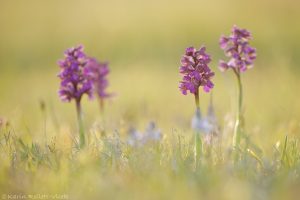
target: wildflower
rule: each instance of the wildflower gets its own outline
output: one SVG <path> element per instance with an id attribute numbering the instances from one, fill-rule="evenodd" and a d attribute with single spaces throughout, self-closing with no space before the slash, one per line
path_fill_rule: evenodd
<path id="1" fill-rule="evenodd" d="M 99 103 L 101 112 L 103 111 L 104 103 L 104 99 L 109 97 L 112 95 L 108 93 L 107 92 L 106 90 L 108 86 L 107 74 L 108 75 L 110 71 L 107 63 L 98 62 L 95 58 L 88 58 L 86 67 L 84 72 L 90 81 L 92 82 L 94 94 L 95 92 L 99 99 Z"/>
<path id="2" fill-rule="evenodd" d="M 189 92 L 195 95 L 196 112 L 195 116 L 192 121 L 192 126 L 195 131 L 195 167 L 197 167 L 199 160 L 199 156 L 202 150 L 202 143 L 199 130 L 206 129 L 207 122 L 205 125 L 201 119 L 199 100 L 199 87 L 202 86 L 204 91 L 208 92 L 212 89 L 214 85 L 210 79 L 214 76 L 214 72 L 212 72 L 208 65 L 211 61 L 210 54 L 209 56 L 206 52 L 205 53 L 206 49 L 203 45 L 198 51 L 193 47 L 187 48 L 185 53 L 181 59 L 181 63 L 180 72 L 183 76 L 182 80 L 179 87 L 183 95 L 185 95 Z"/>
<path id="3" fill-rule="evenodd" d="M 235 149 L 239 148 L 240 140 L 243 135 L 244 129 L 244 122 L 242 114 L 243 92 L 241 77 L 241 72 L 245 72 L 248 69 L 253 67 L 254 60 L 256 59 L 256 49 L 250 46 L 249 43 L 251 36 L 250 32 L 245 29 L 241 29 L 236 26 L 232 27 L 232 34 L 228 37 L 222 36 L 220 39 L 220 47 L 224 50 L 225 54 L 229 59 L 228 63 L 220 59 L 219 65 L 220 71 L 225 71 L 230 68 L 232 69 L 235 74 L 237 78 L 238 90 L 238 102 L 236 122 L 235 124 L 233 140 L 233 148 Z M 239 156 L 237 150 L 234 157 L 235 162 L 237 162 Z"/>
<path id="4" fill-rule="evenodd" d="M 80 137 L 80 145 L 82 148 L 85 142 L 83 130 L 82 114 L 80 102 L 84 94 L 86 94 L 90 97 L 92 97 L 92 83 L 87 77 L 84 72 L 85 67 L 87 62 L 87 57 L 83 51 L 83 46 L 79 44 L 79 46 L 71 48 L 66 50 L 64 54 L 64 59 L 60 60 L 58 63 L 61 69 L 61 71 L 58 76 L 61 80 L 59 95 L 62 101 L 70 102 L 73 98 L 76 103 L 77 114 L 79 127 Z"/>
<path id="5" fill-rule="evenodd" d="M 92 82 L 93 84 L 93 88 L 96 94 L 101 98 L 106 98 L 111 96 L 111 94 L 107 93 L 106 90 L 108 86 L 108 84 L 107 75 L 108 75 L 110 71 L 108 65 L 108 63 L 103 63 L 99 62 L 94 58 L 89 58 L 85 69 L 85 73 Z"/>
<path id="6" fill-rule="evenodd" d="M 192 129 L 196 131 L 197 132 L 203 133 L 205 135 L 204 138 L 205 143 L 206 143 L 210 144 L 211 140 L 212 140 L 213 136 L 217 136 L 219 131 L 219 127 L 215 113 L 213 103 L 212 97 L 212 93 L 211 92 L 210 98 L 210 102 L 208 107 L 207 114 L 205 117 L 202 117 L 201 114 L 200 109 L 197 109 L 195 114 L 193 118 L 192 119 Z"/>
<path id="7" fill-rule="evenodd" d="M 181 91 L 184 95 L 186 95 L 188 91 L 193 94 L 197 94 L 198 92 L 199 87 L 202 86 L 205 92 L 209 92 L 213 87 L 215 85 L 211 82 L 211 78 L 215 75 L 214 74 L 208 66 L 211 60 L 209 55 L 205 52 L 207 48 L 203 47 L 202 47 L 198 50 L 197 51 L 194 47 L 191 47 L 187 48 L 185 53 L 182 57 L 181 62 L 180 72 L 183 76 L 183 78 L 181 82 L 179 87 Z"/>
<path id="8" fill-rule="evenodd" d="M 135 128 L 131 127 L 128 132 L 128 137 L 127 141 L 128 145 L 129 145 L 133 147 L 140 147 L 142 144 L 143 146 L 142 142 L 142 138 L 143 138 L 141 133 L 136 130 Z"/>
<path id="9" fill-rule="evenodd" d="M 83 46 L 79 46 L 71 48 L 65 51 L 65 58 L 59 61 L 58 63 L 61 68 L 61 71 L 58 76 L 61 79 L 61 83 L 59 93 L 60 98 L 64 101 L 68 102 L 75 98 L 75 101 L 80 101 L 83 95 L 86 94 L 90 97 L 92 96 L 92 83 L 87 78 L 83 72 L 85 66 L 87 61 L 87 58 L 83 51 Z"/>
<path id="10" fill-rule="evenodd" d="M 225 71 L 230 68 L 231 68 L 237 72 L 244 72 L 248 69 L 253 67 L 253 63 L 256 58 L 256 49 L 250 46 L 249 44 L 249 40 L 251 40 L 251 36 L 250 32 L 245 29 L 241 29 L 236 26 L 232 27 L 232 32 L 230 36 L 226 37 L 227 36 L 222 36 L 220 39 L 220 47 L 224 50 L 225 54 L 229 59 L 228 63 L 222 60 L 219 63 L 219 67 L 221 71 Z"/>
<path id="11" fill-rule="evenodd" d="M 196 109 L 196 111 L 192 119 L 191 124 L 192 129 L 196 131 L 200 131 L 202 127 L 201 118 L 201 114 L 200 109 Z"/>
<path id="12" fill-rule="evenodd" d="M 200 109 L 197 109 L 193 118 L 192 119 L 192 124 L 191 122 L 192 128 L 192 129 L 196 131 L 196 132 L 200 132 L 206 134 L 210 134 L 213 128 L 213 127 L 209 122 L 207 118 L 201 116 L 201 114 Z"/>
<path id="13" fill-rule="evenodd" d="M 134 128 L 130 128 L 128 132 L 128 137 L 127 141 L 128 145 L 135 147 L 141 147 L 147 144 L 147 143 L 158 142 L 162 139 L 162 135 L 160 130 L 156 128 L 156 126 L 154 122 L 150 122 L 147 127 L 144 133 L 142 133 L 138 131 Z"/>
<path id="14" fill-rule="evenodd" d="M 144 137 L 144 141 L 148 142 L 151 141 L 155 141 L 153 142 L 160 141 L 162 139 L 162 135 L 160 130 L 156 128 L 156 124 L 154 122 L 150 122 L 147 127 L 145 133 Z"/>

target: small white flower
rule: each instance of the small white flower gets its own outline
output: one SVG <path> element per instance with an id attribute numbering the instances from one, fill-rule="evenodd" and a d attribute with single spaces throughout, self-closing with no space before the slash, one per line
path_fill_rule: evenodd
<path id="1" fill-rule="evenodd" d="M 162 139 L 162 135 L 160 130 L 158 128 L 157 130 L 154 122 L 150 122 L 147 127 L 144 133 L 145 134 L 140 133 L 140 132 L 133 128 L 130 129 L 128 133 L 128 137 L 127 141 L 128 145 L 132 146 L 133 147 L 140 147 L 150 142 L 156 142 L 161 140 Z"/>
<path id="2" fill-rule="evenodd" d="M 201 114 L 200 109 L 198 108 L 195 113 L 194 117 L 192 119 L 192 124 L 191 122 L 192 129 L 196 131 L 196 132 L 200 132 L 204 134 L 216 134 L 214 133 L 218 132 L 218 125 L 217 121 L 212 104 L 210 104 L 208 108 L 208 112 L 206 117 L 202 117 Z"/>
<path id="3" fill-rule="evenodd" d="M 192 124 L 191 122 L 192 129 L 198 132 L 205 133 L 203 134 L 208 134 L 212 131 L 213 127 L 210 122 L 209 122 L 207 118 L 202 118 L 201 115 L 200 109 L 198 108 L 195 113 L 194 117 L 192 119 Z"/>
<path id="4" fill-rule="evenodd" d="M 161 131 L 158 129 L 156 129 L 156 126 L 154 122 L 150 122 L 147 127 L 145 132 L 144 139 L 144 140 L 149 141 L 157 141 L 161 140 L 162 136 Z"/>
<path id="5" fill-rule="evenodd" d="M 128 136 L 127 143 L 131 146 L 136 147 L 142 145 L 142 138 L 143 140 L 142 134 L 138 132 L 135 128 L 130 128 L 129 133 L 128 131 Z"/>

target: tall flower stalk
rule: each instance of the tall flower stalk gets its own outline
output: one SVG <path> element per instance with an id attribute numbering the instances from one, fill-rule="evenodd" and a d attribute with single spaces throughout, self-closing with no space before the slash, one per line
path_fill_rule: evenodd
<path id="1" fill-rule="evenodd" d="M 83 50 L 83 46 L 82 45 L 67 49 L 64 54 L 64 59 L 60 60 L 57 64 L 60 66 L 61 70 L 58 76 L 61 80 L 60 88 L 59 91 L 59 95 L 62 101 L 68 102 L 74 99 L 76 108 L 79 131 L 80 141 L 80 148 L 84 147 L 85 143 L 85 138 L 83 122 L 82 115 L 81 100 L 83 95 L 86 94 L 90 97 L 92 97 L 92 83 L 87 77 L 84 72 L 84 69 L 87 63 L 88 59 Z"/>
<path id="2" fill-rule="evenodd" d="M 220 47 L 224 50 L 225 54 L 229 59 L 227 62 L 222 60 L 219 63 L 219 67 L 221 71 L 225 71 L 229 69 L 232 69 L 237 79 L 238 91 L 238 101 L 236 121 L 234 131 L 233 142 L 233 146 L 234 150 L 239 149 L 240 145 L 241 138 L 244 133 L 244 124 L 242 108 L 243 104 L 243 88 L 242 84 L 241 77 L 242 72 L 244 72 L 248 69 L 253 67 L 254 60 L 256 59 L 256 49 L 250 46 L 248 41 L 252 39 L 250 32 L 245 29 L 241 29 L 236 26 L 233 26 L 230 37 L 222 36 L 220 39 Z M 235 162 L 238 158 L 238 154 L 236 151 L 235 156 Z"/>
<path id="3" fill-rule="evenodd" d="M 101 129 L 101 136 L 106 136 L 105 125 L 104 106 L 104 100 L 112 96 L 112 94 L 111 94 L 106 91 L 109 84 L 108 79 L 107 77 L 110 71 L 108 65 L 108 63 L 104 62 L 100 62 L 96 60 L 98 59 L 92 58 L 88 58 L 88 61 L 84 71 L 85 74 L 92 83 L 93 91 L 97 97 L 98 99 L 101 117 L 102 124 Z"/>
<path id="4" fill-rule="evenodd" d="M 182 56 L 181 61 L 180 73 L 182 74 L 182 80 L 179 87 L 183 95 L 185 95 L 189 92 L 194 95 L 195 99 L 196 112 L 196 116 L 200 119 L 201 115 L 200 111 L 199 94 L 199 87 L 203 87 L 204 92 L 209 92 L 213 87 L 214 85 L 210 79 L 214 76 L 214 72 L 212 72 L 208 65 L 211 61 L 210 55 L 205 52 L 206 48 L 203 46 L 198 50 L 193 47 L 187 48 L 185 54 Z M 199 164 L 199 158 L 202 152 L 202 142 L 199 131 L 195 131 L 195 166 L 197 167 Z"/>
<path id="5" fill-rule="evenodd" d="M 107 98 L 111 97 L 111 94 L 106 91 L 109 84 L 107 77 L 110 71 L 108 65 L 108 63 L 103 62 L 99 62 L 94 58 L 89 58 L 84 72 L 88 78 L 92 83 L 93 87 L 93 91 L 96 95 L 98 98 L 100 111 L 103 115 L 104 109 L 104 100 Z"/>

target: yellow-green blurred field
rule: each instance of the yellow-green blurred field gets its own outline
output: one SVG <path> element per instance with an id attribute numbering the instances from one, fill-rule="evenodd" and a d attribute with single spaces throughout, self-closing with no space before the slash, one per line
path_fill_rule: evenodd
<path id="1" fill-rule="evenodd" d="M 9 195 L 27 195 L 25 199 L 32 199 L 28 195 L 48 195 L 47 199 L 54 199 L 53 194 L 62 195 L 68 199 L 276 199 L 298 199 L 300 194 L 300 151 L 298 141 L 300 134 L 300 69 L 300 22 L 300 3 L 295 0 L 209 1 L 181 1 L 135 0 L 113 1 L 103 0 L 95 1 L 34 1 L 0 0 L 0 7 L 0 145 L 0 193 L 3 199 L 22 197 Z M 193 45 L 198 47 L 204 44 L 213 60 L 210 66 L 215 72 L 213 93 L 215 110 L 225 142 L 211 154 L 212 158 L 206 157 L 203 166 L 196 172 L 191 168 L 193 155 L 190 122 L 194 112 L 194 100 L 192 95 L 184 96 L 178 90 L 180 58 L 186 47 Z M 100 116 L 97 102 L 84 99 L 83 104 L 85 126 L 90 142 L 88 149 L 76 151 L 73 140 L 78 136 L 74 103 L 61 103 L 57 94 L 59 85 L 57 61 L 62 58 L 64 49 L 83 43 L 87 53 L 104 61 L 109 61 L 111 72 L 109 76 L 110 85 L 109 90 L 117 94 L 105 104 L 105 116 Z M 231 72 L 221 73 L 217 67 L 218 60 L 224 57 L 218 43 L 221 34 L 228 35 L 233 24 L 251 30 L 253 37 L 252 45 L 257 48 L 258 55 L 254 68 L 243 74 L 246 129 L 251 139 L 260 149 L 259 158 L 263 163 L 263 167 L 248 153 L 242 165 L 234 169 L 229 155 L 236 101 L 236 80 Z M 142 131 L 150 121 L 155 121 L 164 136 L 161 144 L 153 144 L 140 149 L 129 148 L 123 144 L 127 137 L 126 132 L 132 126 Z M 200 98 L 201 110 L 205 114 L 210 96 L 202 91 Z M 112 141 L 106 141 L 99 136 L 103 125 Z M 287 135 L 288 141 L 285 153 L 284 142 Z M 120 149 L 115 149 L 115 142 L 120 142 Z M 45 110 L 41 109 L 41 104 L 45 104 Z M 115 139 L 117 132 L 121 139 Z"/>

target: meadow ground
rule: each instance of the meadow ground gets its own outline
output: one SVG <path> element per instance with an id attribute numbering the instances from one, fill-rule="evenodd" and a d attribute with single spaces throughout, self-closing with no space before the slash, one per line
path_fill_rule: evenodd
<path id="1" fill-rule="evenodd" d="M 1 1 L 0 14 L 1 33 L 0 42 L 0 193 L 2 199 L 175 199 L 298 199 L 300 194 L 300 149 L 299 144 L 300 122 L 300 90 L 299 69 L 300 29 L 297 20 L 299 3 L 292 1 L 246 1 L 242 3 L 234 0 L 218 2 L 206 1 L 173 1 L 171 7 L 168 2 L 152 1 L 129 1 L 124 2 L 92 1 L 88 2 L 30 1 L 25 2 Z M 59 85 L 57 60 L 62 58 L 65 48 L 84 43 L 86 52 L 100 59 L 109 61 L 111 70 L 109 91 L 115 92 L 115 96 L 106 102 L 104 115 L 100 115 L 98 103 L 84 98 L 83 104 L 85 131 L 88 141 L 86 148 L 78 150 L 78 134 L 74 102 L 64 103 L 59 100 L 57 93 Z M 194 166 L 194 134 L 190 125 L 195 109 L 193 95 L 183 96 L 178 89 L 180 57 L 188 45 L 199 46 L 205 44 L 214 61 L 209 65 L 216 73 L 214 78 L 213 103 L 220 128 L 220 132 L 211 145 L 205 144 L 200 164 L 196 170 Z M 248 29 L 253 33 L 252 45 L 257 48 L 258 55 L 254 68 L 243 74 L 244 98 L 244 108 L 248 146 L 241 150 L 241 161 L 233 165 L 231 145 L 236 108 L 236 80 L 231 72 L 221 73 L 217 67 L 218 60 L 224 57 L 217 43 L 222 33 L 228 35 L 233 23 Z M 137 147 L 127 145 L 128 131 L 132 126 L 143 133 L 152 120 L 163 135 L 162 140 Z M 202 92 L 200 96 L 200 104 L 203 115 L 207 111 L 210 95 Z M 105 129 L 106 137 L 100 135 Z"/>

